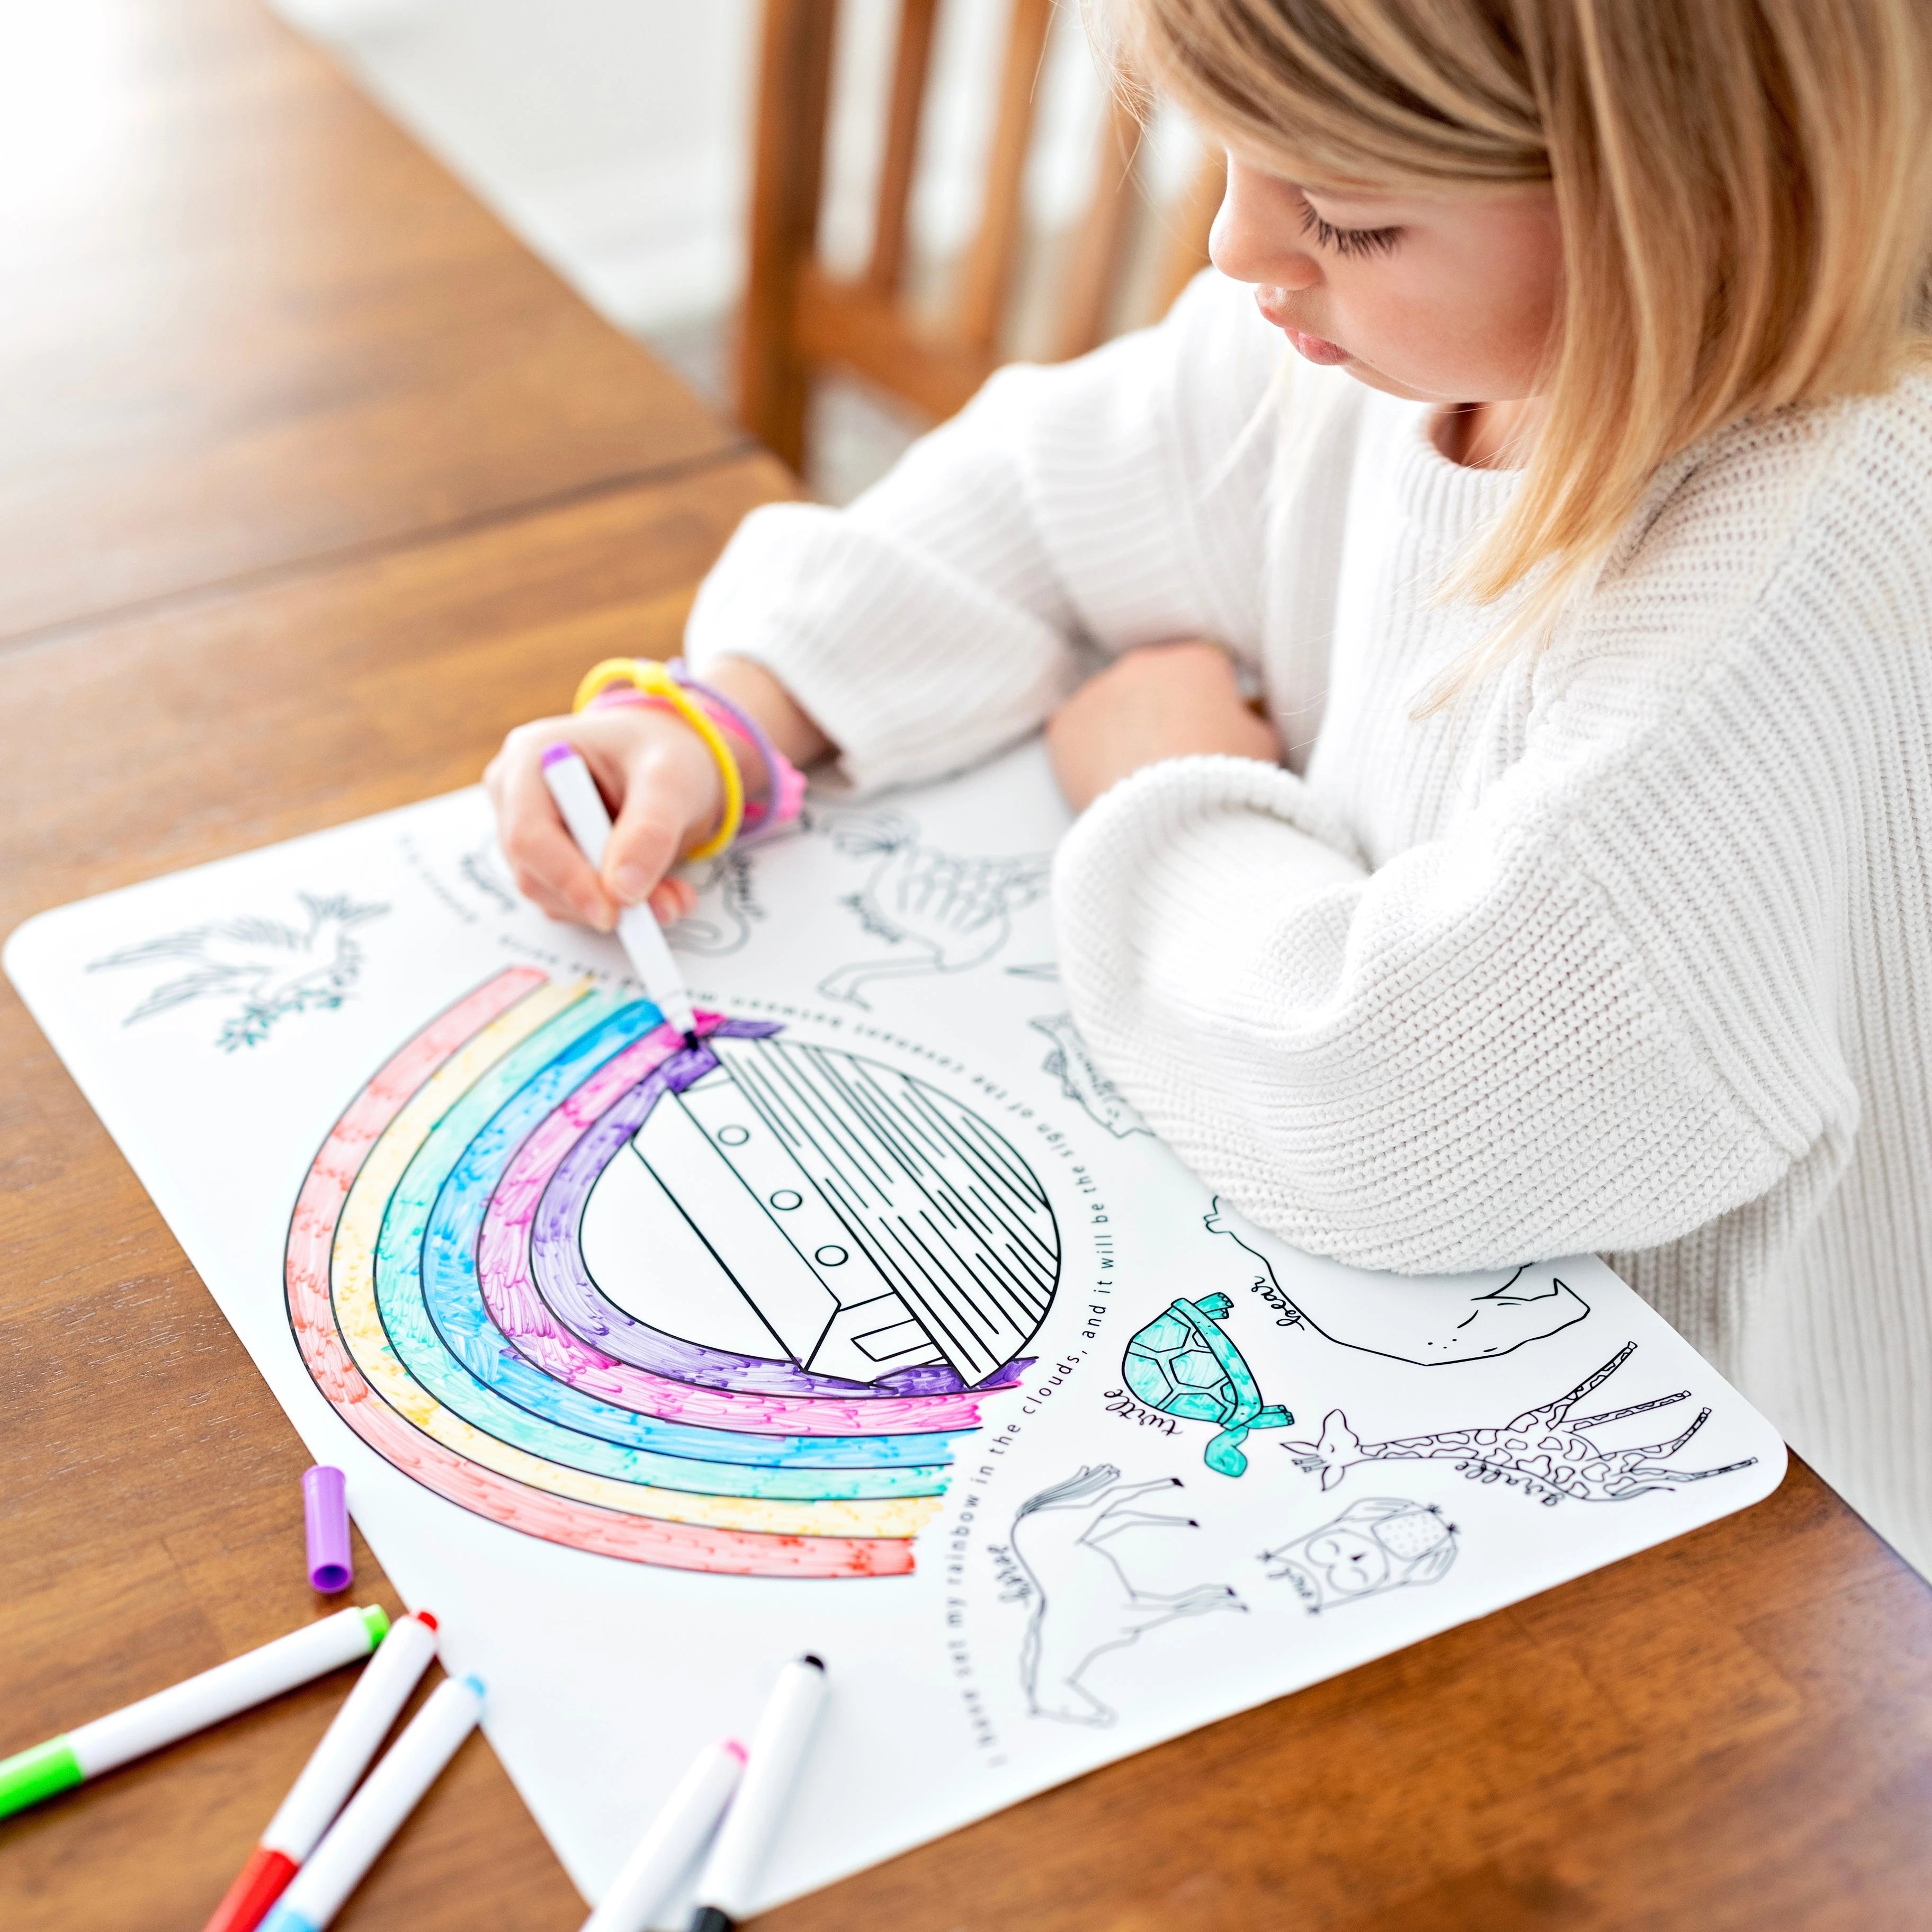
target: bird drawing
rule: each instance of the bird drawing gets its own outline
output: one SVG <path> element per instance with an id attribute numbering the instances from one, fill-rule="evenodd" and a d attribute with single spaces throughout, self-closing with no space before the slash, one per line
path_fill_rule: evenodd
<path id="1" fill-rule="evenodd" d="M 838 814 L 826 824 L 838 851 L 874 861 L 870 874 L 860 891 L 844 900 L 868 932 L 902 950 L 892 957 L 868 958 L 840 967 L 822 980 L 820 990 L 829 997 L 867 1007 L 861 988 L 877 980 L 958 972 L 983 964 L 997 953 L 1011 936 L 1012 914 L 1040 898 L 1047 889 L 1051 860 L 1046 854 L 1010 857 L 962 857 L 921 844 L 916 824 L 903 812 L 890 809 Z"/>
<path id="2" fill-rule="evenodd" d="M 157 965 L 184 969 L 155 986 L 124 1020 L 129 1025 L 195 1000 L 232 1000 L 238 1003 L 222 1024 L 215 1043 L 225 1052 L 260 1043 L 278 1021 L 294 1012 L 338 1008 L 359 976 L 364 957 L 353 929 L 388 910 L 385 905 L 358 904 L 344 896 L 321 897 L 298 894 L 308 918 L 304 926 L 251 916 L 212 921 L 124 949 L 90 964 L 88 971 Z"/>

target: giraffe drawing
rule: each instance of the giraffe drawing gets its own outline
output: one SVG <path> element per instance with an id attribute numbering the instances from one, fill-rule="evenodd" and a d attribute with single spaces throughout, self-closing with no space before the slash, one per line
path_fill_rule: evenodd
<path id="1" fill-rule="evenodd" d="M 1700 1481 L 1751 1466 L 1755 1456 L 1707 1470 L 1682 1470 L 1664 1466 L 1704 1425 L 1712 1412 L 1704 1407 L 1682 1432 L 1665 1442 L 1611 1450 L 1599 1448 L 1586 1431 L 1689 1399 L 1688 1390 L 1582 1418 L 1571 1415 L 1574 1405 L 1610 1378 L 1636 1351 L 1633 1341 L 1562 1397 L 1520 1414 L 1498 1427 L 1464 1429 L 1374 1444 L 1364 1444 L 1339 1409 L 1328 1412 L 1316 1443 L 1289 1442 L 1284 1444 L 1304 1473 L 1319 1473 L 1322 1490 L 1334 1487 L 1349 1468 L 1366 1462 L 1416 1460 L 1449 1460 L 1470 1480 L 1520 1487 L 1529 1498 L 1552 1507 L 1568 1496 L 1584 1501 L 1624 1501 L 1668 1486 Z"/>
<path id="2" fill-rule="evenodd" d="M 893 957 L 868 957 L 836 968 L 819 983 L 824 995 L 860 1006 L 869 1006 L 861 989 L 874 980 L 958 972 L 983 964 L 998 953 L 1010 938 L 1012 913 L 1040 898 L 1046 890 L 1051 861 L 1046 854 L 1006 858 L 962 856 L 921 844 L 917 824 L 902 812 L 886 809 L 837 814 L 823 822 L 839 852 L 873 861 L 869 874 L 859 891 L 842 902 L 856 914 L 865 931 L 901 950 Z"/>

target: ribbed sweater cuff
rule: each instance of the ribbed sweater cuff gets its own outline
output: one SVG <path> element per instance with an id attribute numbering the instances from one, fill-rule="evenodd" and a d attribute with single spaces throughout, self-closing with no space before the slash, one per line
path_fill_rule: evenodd
<path id="1" fill-rule="evenodd" d="M 1076 668 L 1071 650 L 1052 627 L 899 542 L 815 506 L 774 505 L 748 516 L 700 590 L 686 630 L 686 656 L 698 672 L 726 654 L 751 658 L 770 670 L 836 745 L 844 775 L 860 790 L 923 779 L 974 763 L 1037 728 L 1073 686 Z"/>
<path id="2" fill-rule="evenodd" d="M 1063 844 L 1061 869 L 1070 872 L 1159 842 L 1162 826 L 1218 812 L 1259 811 L 1307 835 L 1356 868 L 1366 869 L 1364 860 L 1349 830 L 1294 772 L 1259 760 L 1220 754 L 1198 754 L 1169 759 L 1142 768 L 1109 788 L 1084 812 Z"/>

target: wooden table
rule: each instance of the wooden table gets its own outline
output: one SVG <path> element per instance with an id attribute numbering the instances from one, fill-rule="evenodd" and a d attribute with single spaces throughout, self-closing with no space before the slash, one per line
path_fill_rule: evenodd
<path id="1" fill-rule="evenodd" d="M 466 783 L 509 723 L 560 703 L 583 665 L 610 650 L 668 651 L 698 576 L 746 508 L 790 489 L 789 478 L 597 320 L 313 55 L 243 0 L 62 0 L 83 71 L 71 85 L 112 162 L 59 178 L 0 228 L 0 930 L 44 907 Z M 1105 1771 L 771 1916 L 774 1932 L 892 1925 L 896 1932 L 1081 1932 L 1216 1924 L 1316 1928 L 1903 1927 L 1932 1921 L 1932 1594 L 1810 1473 L 1755 1510 L 1358 1672 Z M 8 988 L 0 999 L 0 1750 L 13 1749 L 262 1641 L 316 1612 L 299 1573 L 301 1445 L 114 1148 Z M 0 1924 L 12 1932 L 198 1927 L 341 1695 L 326 1681 L 0 1827 Z M 484 1743 L 474 1739 L 339 1922 L 344 1927 L 565 1932 L 582 1910 Z M 397 1600 L 365 1550 L 361 1594 Z"/>

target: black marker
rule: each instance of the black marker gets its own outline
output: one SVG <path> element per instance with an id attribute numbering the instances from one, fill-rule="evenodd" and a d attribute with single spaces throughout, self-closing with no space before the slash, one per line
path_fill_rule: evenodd
<path id="1" fill-rule="evenodd" d="M 698 1889 L 698 1904 L 691 1922 L 690 1932 L 732 1932 L 740 1918 L 748 1915 L 764 1857 L 781 1822 L 828 1689 L 824 1664 L 817 1655 L 806 1654 L 784 1666 L 752 1738 L 742 1781 L 709 1855 Z"/>

